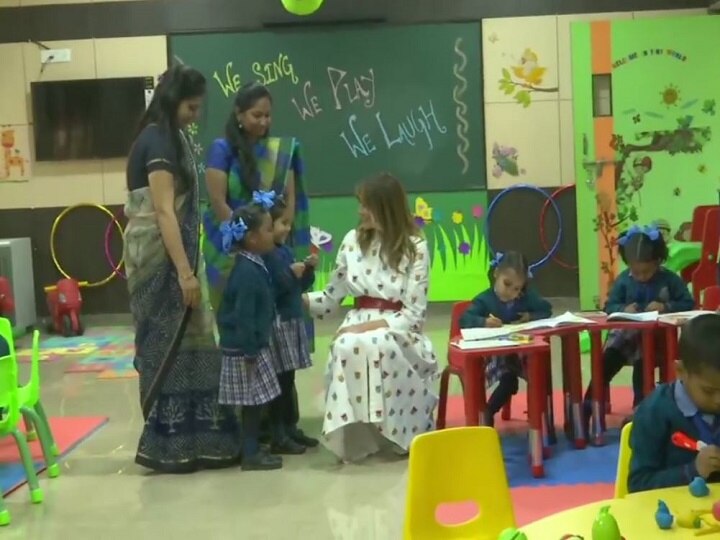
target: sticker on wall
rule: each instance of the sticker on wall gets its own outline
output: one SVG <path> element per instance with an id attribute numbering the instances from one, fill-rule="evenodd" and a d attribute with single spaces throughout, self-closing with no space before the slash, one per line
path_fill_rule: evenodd
<path id="1" fill-rule="evenodd" d="M 29 158 L 30 154 L 29 131 L 29 126 L 0 126 L 0 150 L 2 153 L 0 156 L 0 181 L 11 182 L 24 182 L 29 181 L 31 174 L 31 162 Z"/>
<path id="2" fill-rule="evenodd" d="M 530 48 L 526 48 L 517 62 L 513 65 L 502 69 L 502 77 L 499 81 L 499 89 L 509 96 L 512 95 L 516 102 L 526 108 L 529 107 L 532 101 L 532 93 L 540 92 L 549 93 L 557 93 L 560 88 L 543 86 L 543 81 L 547 71 L 547 67 L 542 66 L 537 53 Z"/>
<path id="3" fill-rule="evenodd" d="M 500 145 L 494 142 L 492 152 L 492 158 L 495 163 L 492 170 L 492 175 L 496 178 L 500 178 L 504 173 L 514 177 L 525 174 L 525 170 L 518 167 L 518 152 L 516 148 L 509 146 Z"/>
<path id="4" fill-rule="evenodd" d="M 669 108 L 673 107 L 677 107 L 681 100 L 680 89 L 676 86 L 672 84 L 668 84 L 660 93 L 662 100 L 662 104 Z"/>
<path id="5" fill-rule="evenodd" d="M 618 234 L 639 220 L 639 209 L 642 205 L 641 193 L 648 180 L 647 176 L 653 169 L 653 159 L 650 154 L 664 153 L 673 156 L 681 154 L 700 154 L 712 137 L 712 128 L 705 126 L 693 126 L 694 116 L 687 115 L 676 119 L 677 125 L 675 129 L 642 132 L 634 134 L 633 141 L 628 143 L 623 135 L 613 134 L 609 145 L 616 152 L 614 192 L 601 191 L 596 194 L 597 214 L 593 221 L 595 230 L 602 239 L 602 254 L 600 267 L 609 287 L 616 277 L 618 258 L 616 242 Z M 675 193 L 679 195 L 679 188 L 675 188 Z"/>

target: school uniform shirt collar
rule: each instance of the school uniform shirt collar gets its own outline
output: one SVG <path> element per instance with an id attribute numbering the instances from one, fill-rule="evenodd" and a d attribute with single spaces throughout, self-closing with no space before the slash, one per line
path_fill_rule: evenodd
<path id="1" fill-rule="evenodd" d="M 238 253 L 239 256 L 242 256 L 257 264 L 262 267 L 267 272 L 267 268 L 262 258 L 258 255 L 254 253 L 244 250 L 240 250 Z"/>
<path id="2" fill-rule="evenodd" d="M 693 417 L 698 413 L 698 409 L 687 392 L 682 381 L 677 380 L 674 385 L 674 397 L 679 410 L 684 416 L 689 418 Z"/>

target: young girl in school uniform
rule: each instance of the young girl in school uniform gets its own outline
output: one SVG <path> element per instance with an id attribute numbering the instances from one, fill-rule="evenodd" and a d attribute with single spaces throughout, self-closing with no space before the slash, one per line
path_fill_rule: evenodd
<path id="1" fill-rule="evenodd" d="M 285 243 L 291 230 L 291 224 L 287 216 L 285 200 L 281 197 L 276 197 L 274 192 L 256 193 L 255 201 L 269 209 L 273 224 L 274 249 L 263 257 L 273 285 L 276 313 L 270 345 L 271 353 L 281 390 L 280 400 L 283 420 L 280 429 L 271 434 L 271 451 L 276 454 L 303 454 L 306 448 L 318 446 L 319 441 L 305 435 L 297 426 L 298 411 L 296 409 L 295 371 L 312 366 L 304 317 L 302 294 L 310 289 L 314 281 L 314 270 L 317 258 L 311 257 L 302 262 L 296 262 L 291 250 Z"/>
<path id="2" fill-rule="evenodd" d="M 470 306 L 461 317 L 459 322 L 461 328 L 475 328 L 480 327 L 497 328 L 505 324 L 526 322 L 548 318 L 552 313 L 552 307 L 550 303 L 528 287 L 531 275 L 526 258 L 520 253 L 512 251 L 505 253 L 497 253 L 491 264 L 492 270 L 491 280 L 492 286 L 474 298 Z M 516 353 L 492 358 L 486 365 L 486 381 L 489 386 L 498 383 L 487 404 L 484 421 L 485 425 L 494 426 L 494 416 L 518 391 L 519 377 L 523 375 L 523 361 Z"/>
<path id="3" fill-rule="evenodd" d="M 265 406 L 270 403 L 271 426 L 277 427 L 279 410 L 277 398 L 281 392 L 269 348 L 275 313 L 271 278 L 262 257 L 274 248 L 272 219 L 265 209 L 255 204 L 237 208 L 230 220 L 221 224 L 222 246 L 225 252 L 235 254 L 234 266 L 228 278 L 216 317 L 222 354 L 222 363 L 218 401 L 225 405 L 242 406 L 243 443 L 242 450 L 242 470 L 266 470 L 282 468 L 282 458 L 270 454 L 259 445 L 258 438 L 262 413 Z"/>
<path id="4" fill-rule="evenodd" d="M 608 314 L 619 312 L 635 313 L 657 311 L 661 313 L 668 313 L 686 311 L 694 309 L 694 301 L 681 277 L 663 266 L 668 256 L 668 250 L 662 233 L 655 225 L 643 227 L 634 226 L 620 236 L 618 240 L 619 253 L 627 268 L 616 279 L 609 294 L 604 310 Z M 610 331 L 606 341 L 603 354 L 603 369 L 604 381 L 607 385 L 624 365 L 633 365 L 633 390 L 634 394 L 633 407 L 637 407 L 642 399 L 643 383 L 643 370 L 640 364 L 641 340 L 639 331 L 618 329 Z M 585 413 L 589 418 L 590 410 L 590 392 L 592 381 L 585 398 Z"/>

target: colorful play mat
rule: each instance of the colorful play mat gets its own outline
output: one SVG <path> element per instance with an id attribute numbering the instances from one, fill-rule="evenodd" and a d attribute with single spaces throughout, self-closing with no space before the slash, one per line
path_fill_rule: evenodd
<path id="1" fill-rule="evenodd" d="M 84 335 L 71 337 L 53 336 L 46 336 L 41 339 L 41 348 L 40 355 L 41 361 L 51 362 L 70 357 L 76 360 L 66 369 L 66 373 L 97 373 L 100 380 L 134 378 L 138 376 L 133 366 L 134 350 L 134 335 L 132 327 L 126 326 L 112 326 L 110 327 L 95 327 L 88 329 Z M 29 362 L 31 352 L 29 348 L 18 347 L 18 357 L 21 362 Z"/>

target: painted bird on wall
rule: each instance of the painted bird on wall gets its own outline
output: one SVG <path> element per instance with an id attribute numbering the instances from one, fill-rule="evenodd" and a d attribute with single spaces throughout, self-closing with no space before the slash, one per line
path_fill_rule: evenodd
<path id="1" fill-rule="evenodd" d="M 515 76 L 532 86 L 537 86 L 542 84 L 543 78 L 548 68 L 538 66 L 538 55 L 532 50 L 530 48 L 526 48 L 521 57 L 519 65 L 511 67 Z"/>

